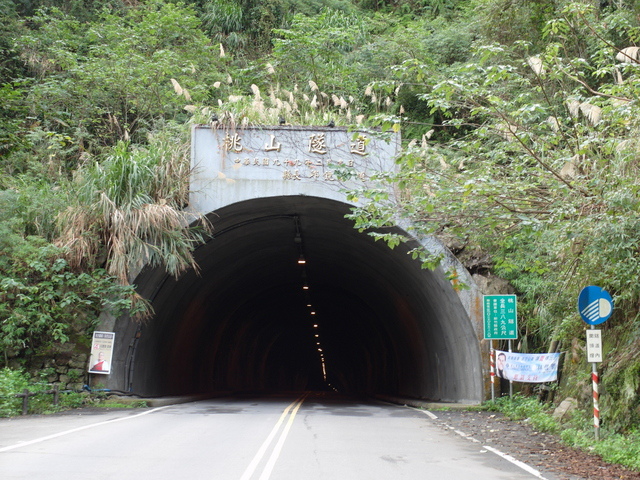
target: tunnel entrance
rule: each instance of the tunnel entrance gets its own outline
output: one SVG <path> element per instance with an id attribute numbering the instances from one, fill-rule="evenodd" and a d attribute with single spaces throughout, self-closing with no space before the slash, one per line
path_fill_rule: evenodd
<path id="1" fill-rule="evenodd" d="M 156 314 L 147 324 L 137 325 L 124 317 L 116 321 L 117 339 L 112 387 L 147 395 L 170 395 L 214 392 L 265 392 L 333 389 L 348 394 L 386 394 L 440 401 L 478 402 L 483 399 L 481 359 L 478 336 L 461 301 L 442 271 L 425 270 L 407 254 L 412 245 L 402 245 L 393 249 L 354 229 L 351 221 L 344 218 L 350 206 L 334 200 L 304 196 L 281 196 L 237 202 L 209 215 L 214 227 L 213 238 L 195 251 L 199 272 L 189 271 L 176 280 L 159 268 L 144 270 L 135 281 L 141 294 L 152 302 Z M 299 263 L 301 254 L 306 263 Z"/>

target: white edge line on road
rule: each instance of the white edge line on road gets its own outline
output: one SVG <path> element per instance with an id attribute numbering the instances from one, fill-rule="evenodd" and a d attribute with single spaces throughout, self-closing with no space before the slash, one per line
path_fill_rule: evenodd
<path id="1" fill-rule="evenodd" d="M 520 461 L 492 447 L 488 446 L 484 446 L 482 447 L 492 452 L 510 462 L 519 467 L 538 478 L 542 480 L 547 480 L 539 471 Z"/>
<path id="2" fill-rule="evenodd" d="M 0 448 L 0 453 L 31 445 L 74 433 L 91 428 L 97 427 L 103 425 L 136 418 L 142 416 L 147 415 L 166 408 L 170 405 L 166 406 L 158 407 L 141 413 L 129 416 L 112 419 L 79 427 L 43 437 L 9 446 Z"/>
<path id="3" fill-rule="evenodd" d="M 486 449 L 508 461 L 538 478 L 542 480 L 547 480 L 539 471 L 520 461 L 490 446 L 482 446 Z M 451 426 L 444 424 L 448 429 L 452 430 L 458 435 L 475 443 L 480 443 L 478 440 Z M 439 419 L 436 415 L 427 410 L 416 409 L 434 420 Z"/>
<path id="4" fill-rule="evenodd" d="M 435 414 L 430 411 L 426 410 L 418 410 L 423 413 L 429 417 L 433 420 L 439 419 L 438 418 Z"/>

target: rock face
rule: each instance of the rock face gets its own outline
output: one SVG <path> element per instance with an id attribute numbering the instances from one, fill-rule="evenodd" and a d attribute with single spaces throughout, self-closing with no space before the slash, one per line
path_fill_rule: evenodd
<path id="1" fill-rule="evenodd" d="M 473 274 L 472 277 L 481 292 L 485 295 L 492 295 L 511 294 L 515 293 L 514 288 L 510 285 L 508 281 L 490 274 L 485 275 L 477 274 Z"/>
<path id="2" fill-rule="evenodd" d="M 562 421 L 567 419 L 578 406 L 578 403 L 576 399 L 571 397 L 568 397 L 559 404 L 556 408 L 553 413 L 553 418 L 558 421 Z"/>
<path id="3" fill-rule="evenodd" d="M 84 384 L 87 383 L 88 377 L 87 371 L 89 356 L 87 353 L 77 353 L 72 348 L 79 348 L 75 345 L 65 345 L 66 349 L 62 351 L 53 353 L 49 356 L 44 356 L 32 357 L 30 363 L 25 370 L 34 378 L 41 378 L 51 385 L 57 385 L 62 390 L 81 390 Z M 16 369 L 21 369 L 25 367 L 16 362 Z"/>

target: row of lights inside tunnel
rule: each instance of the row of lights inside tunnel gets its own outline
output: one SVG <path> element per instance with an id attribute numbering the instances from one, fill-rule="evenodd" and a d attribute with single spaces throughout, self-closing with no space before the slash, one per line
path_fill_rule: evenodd
<path id="1" fill-rule="evenodd" d="M 320 333 L 320 326 L 316 310 L 312 304 L 310 289 L 307 278 L 306 267 L 307 261 L 304 255 L 303 246 L 299 218 L 295 216 L 296 234 L 294 241 L 298 249 L 299 254 L 297 263 L 302 269 L 302 288 L 304 292 L 304 297 L 306 302 L 306 306 L 309 310 L 310 320 L 313 327 L 313 340 L 318 351 L 324 381 L 327 386 L 337 392 L 337 389 L 327 381 L 327 373 L 325 357 L 321 342 Z"/>

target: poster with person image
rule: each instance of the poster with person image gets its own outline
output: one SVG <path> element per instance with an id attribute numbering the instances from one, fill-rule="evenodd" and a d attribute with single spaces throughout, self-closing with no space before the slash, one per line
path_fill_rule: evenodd
<path id="1" fill-rule="evenodd" d="M 496 349 L 496 376 L 510 381 L 526 383 L 542 383 L 556 381 L 558 373 L 558 367 L 561 353 L 528 354 L 500 351 Z"/>
<path id="2" fill-rule="evenodd" d="M 96 374 L 110 374 L 111 369 L 115 332 L 106 332 L 94 331 L 93 336 L 90 360 L 89 363 L 89 372 Z"/>

